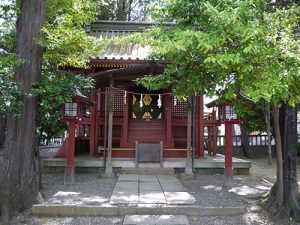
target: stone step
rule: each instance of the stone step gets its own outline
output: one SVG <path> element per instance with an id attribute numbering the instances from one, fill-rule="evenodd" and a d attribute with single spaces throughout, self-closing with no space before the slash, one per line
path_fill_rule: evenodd
<path id="1" fill-rule="evenodd" d="M 133 174 L 150 175 L 174 175 L 174 169 L 172 168 L 157 168 L 159 164 L 157 166 L 157 163 L 139 163 L 139 166 L 141 166 L 144 168 L 124 168 L 124 166 L 121 170 L 121 173 L 126 174 Z"/>
<path id="2" fill-rule="evenodd" d="M 123 225 L 189 225 L 189 222 L 186 216 L 184 215 L 126 215 L 124 219 Z"/>
<path id="3" fill-rule="evenodd" d="M 67 217 L 90 216 L 115 216 L 138 215 L 176 215 L 199 216 L 213 216 L 236 215 L 242 215 L 245 211 L 245 207 L 204 207 L 193 205 L 185 205 L 167 206 L 165 205 L 159 206 L 151 204 L 147 205 L 147 204 L 128 206 L 130 205 L 111 205 L 109 204 L 97 206 L 87 205 L 69 205 L 47 204 L 41 204 L 37 205 L 33 205 L 32 210 L 33 216 L 40 217 Z"/>

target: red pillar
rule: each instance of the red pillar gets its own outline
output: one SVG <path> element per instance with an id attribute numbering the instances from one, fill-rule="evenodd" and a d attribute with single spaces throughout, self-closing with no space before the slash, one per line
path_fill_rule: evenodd
<path id="1" fill-rule="evenodd" d="M 204 157 L 204 103 L 202 94 L 199 98 L 199 157 Z"/>
<path id="2" fill-rule="evenodd" d="M 75 141 L 75 136 L 76 122 L 75 120 L 71 120 L 70 122 L 69 120 L 68 133 L 68 142 L 67 159 L 65 171 L 64 184 L 67 185 L 72 185 L 74 182 L 74 159 Z"/>
<path id="3" fill-rule="evenodd" d="M 96 93 L 96 107 L 95 124 L 95 150 L 97 154 L 99 143 L 99 130 L 100 116 L 100 112 L 101 96 L 101 91 L 99 88 Z"/>
<path id="4" fill-rule="evenodd" d="M 225 125 L 225 168 L 224 172 L 225 180 L 225 186 L 227 187 L 231 187 L 233 184 L 233 173 L 232 154 L 232 125 L 230 122 L 226 122 Z"/>
<path id="5" fill-rule="evenodd" d="M 216 122 L 217 124 L 216 117 L 216 111 L 213 111 L 213 132 L 212 139 L 213 137 L 213 142 L 212 147 L 213 145 L 212 154 L 215 156 L 217 153 L 217 134 L 218 136 L 217 131 L 217 126 Z"/>
<path id="6" fill-rule="evenodd" d="M 213 141 L 212 134 L 212 126 L 209 125 L 207 128 L 208 132 L 208 139 L 207 144 L 208 144 L 207 148 L 209 156 L 210 155 L 212 155 L 212 151 L 213 147 L 212 142 Z"/>
<path id="7" fill-rule="evenodd" d="M 95 141 L 96 139 L 95 135 L 96 131 L 96 115 L 97 111 L 96 110 L 96 106 L 92 106 L 91 108 L 90 123 L 90 153 L 90 157 L 93 157 L 95 155 L 96 143 Z M 95 101 L 96 101 L 97 97 L 96 98 L 96 93 L 94 90 L 91 95 L 92 100 Z"/>

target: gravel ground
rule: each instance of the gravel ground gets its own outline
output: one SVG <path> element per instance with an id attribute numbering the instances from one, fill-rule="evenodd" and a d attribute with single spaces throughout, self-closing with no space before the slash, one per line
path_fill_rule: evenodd
<path id="1" fill-rule="evenodd" d="M 102 178 L 97 174 L 75 174 L 75 184 L 71 186 L 63 186 L 64 178 L 64 174 L 47 174 L 43 176 L 43 187 L 41 191 L 42 196 L 44 200 L 44 204 L 50 203 L 53 204 L 76 204 L 95 205 L 104 203 L 108 202 L 113 191 L 117 178 Z"/>
<path id="2" fill-rule="evenodd" d="M 249 176 L 234 176 L 234 184 L 232 188 L 227 188 L 223 186 L 224 182 L 224 178 L 223 175 L 197 175 L 197 180 L 180 180 L 186 188 L 188 192 L 192 194 L 196 199 L 196 204 L 201 206 L 212 207 L 246 207 L 251 199 L 255 198 L 266 192 L 271 188 L 272 184 L 268 181 L 253 177 Z"/>
<path id="3" fill-rule="evenodd" d="M 295 225 L 299 223 L 291 222 L 281 216 L 271 216 L 262 211 L 256 213 L 251 211 L 250 207 L 255 204 L 255 198 L 266 192 L 271 188 L 275 173 L 275 160 L 272 166 L 269 166 L 266 159 L 252 160 L 251 176 L 234 176 L 234 184 L 232 188 L 227 188 L 223 187 L 224 182 L 223 175 L 197 175 L 195 180 L 183 180 L 179 178 L 188 191 L 196 198 L 196 204 L 202 206 L 229 206 L 233 207 L 235 206 L 244 207 L 247 209 L 244 214 L 236 216 L 189 216 L 190 225 L 262 225 Z M 91 205 L 100 204 L 108 202 L 117 179 L 115 178 L 102 178 L 96 174 L 76 174 L 74 185 L 67 187 L 63 185 L 63 174 L 49 174 L 43 176 L 43 188 L 41 192 L 44 204 L 50 203 L 53 204 L 80 204 Z M 123 217 L 79 217 L 71 218 L 67 217 L 61 218 L 35 218 L 31 216 L 30 211 L 25 211 L 8 224 L 13 225 L 18 225 L 22 224 L 33 225 L 56 225 L 60 224 L 71 225 L 95 225 L 121 225 L 123 221 Z"/>

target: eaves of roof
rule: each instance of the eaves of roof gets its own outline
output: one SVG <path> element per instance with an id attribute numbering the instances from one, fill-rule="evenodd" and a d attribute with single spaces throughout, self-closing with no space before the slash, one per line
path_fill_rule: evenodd
<path id="1" fill-rule="evenodd" d="M 88 34 L 95 37 L 100 41 L 107 40 L 112 40 L 121 37 L 127 36 L 136 32 L 141 32 L 145 30 L 155 26 L 162 25 L 170 28 L 175 25 L 171 23 L 163 23 L 163 24 L 144 22 L 136 22 L 114 21 L 97 21 L 86 28 Z M 147 60 L 149 56 L 151 51 L 150 46 L 143 46 L 139 44 L 117 44 L 111 43 L 104 47 L 99 55 L 91 59 L 91 63 L 97 60 L 135 60 L 140 61 Z"/>

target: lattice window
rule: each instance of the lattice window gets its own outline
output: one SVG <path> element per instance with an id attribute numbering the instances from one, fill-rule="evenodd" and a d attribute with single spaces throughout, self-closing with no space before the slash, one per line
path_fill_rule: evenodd
<path id="1" fill-rule="evenodd" d="M 115 88 L 114 93 L 113 107 L 114 111 L 113 112 L 115 116 L 123 116 L 124 112 L 124 95 L 125 88 L 124 86 L 117 86 L 118 89 L 120 89 L 124 90 L 124 91 L 118 90 L 116 90 Z"/>
<path id="2" fill-rule="evenodd" d="M 176 105 L 174 105 L 174 101 L 172 101 L 172 116 L 178 117 L 187 116 L 187 105 L 188 107 L 187 101 L 180 101 L 178 99 Z"/>

